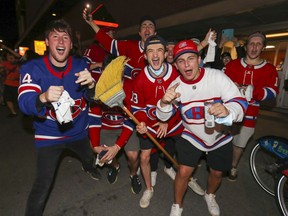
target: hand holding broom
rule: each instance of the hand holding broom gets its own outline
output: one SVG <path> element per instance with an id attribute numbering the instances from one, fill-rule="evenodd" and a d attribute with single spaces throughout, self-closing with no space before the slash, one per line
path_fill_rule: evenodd
<path id="1" fill-rule="evenodd" d="M 95 92 L 95 99 L 100 100 L 109 107 L 120 106 L 127 114 L 137 125 L 141 125 L 134 115 L 124 106 L 123 101 L 126 96 L 123 90 L 123 85 L 122 80 L 124 68 L 125 64 L 130 60 L 124 56 L 120 56 L 115 59 L 108 65 L 102 73 L 96 85 Z M 146 134 L 157 147 L 163 152 L 165 156 L 171 160 L 176 167 L 178 167 L 178 163 L 175 160 L 147 130 Z"/>

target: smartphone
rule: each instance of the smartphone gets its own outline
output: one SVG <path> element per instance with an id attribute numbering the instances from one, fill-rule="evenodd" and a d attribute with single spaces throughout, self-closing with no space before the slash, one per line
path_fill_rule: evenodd
<path id="1" fill-rule="evenodd" d="M 99 154 L 98 158 L 99 158 L 100 161 L 104 155 L 109 151 L 107 150 L 102 150 Z"/>
<path id="2" fill-rule="evenodd" d="M 87 14 L 86 20 L 89 21 L 89 17 L 90 19 L 89 15 L 91 14 L 91 7 L 88 3 L 86 6 L 87 11 L 86 15 Z"/>
<path id="3" fill-rule="evenodd" d="M 223 29 L 222 32 L 222 37 L 224 37 L 229 41 L 231 41 L 233 39 L 234 35 L 234 29 L 232 28 L 228 29 Z"/>

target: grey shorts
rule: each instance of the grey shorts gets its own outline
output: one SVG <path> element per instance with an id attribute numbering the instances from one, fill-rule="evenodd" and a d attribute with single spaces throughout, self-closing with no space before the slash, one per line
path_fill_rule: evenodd
<path id="1" fill-rule="evenodd" d="M 255 131 L 255 128 L 248 127 L 236 124 L 234 124 L 232 128 L 232 134 L 234 137 L 233 141 L 233 145 L 234 145 L 241 148 L 245 148 L 247 146 L 248 142 L 253 135 Z"/>
<path id="2" fill-rule="evenodd" d="M 100 133 L 100 144 L 103 145 L 105 144 L 107 146 L 113 146 L 120 135 L 122 131 L 122 129 L 112 130 L 106 130 L 102 129 Z M 134 131 L 128 141 L 124 148 L 125 151 L 139 151 L 140 149 L 139 139 L 137 133 L 137 132 Z"/>

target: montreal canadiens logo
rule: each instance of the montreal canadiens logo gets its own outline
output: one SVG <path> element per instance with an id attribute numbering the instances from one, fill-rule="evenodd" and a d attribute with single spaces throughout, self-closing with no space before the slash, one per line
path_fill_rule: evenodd
<path id="1" fill-rule="evenodd" d="M 110 123 L 108 124 L 114 125 L 118 125 L 123 123 L 124 121 L 124 116 L 120 114 L 108 112 L 104 113 L 102 114 L 104 115 L 102 115 L 104 119 L 102 120 L 108 122 Z"/>
<path id="2" fill-rule="evenodd" d="M 183 42 L 179 44 L 179 48 L 182 48 L 187 46 L 186 40 L 185 42 Z"/>
<path id="3" fill-rule="evenodd" d="M 153 120 L 157 119 L 156 114 L 156 108 L 154 105 L 153 107 L 149 107 L 147 111 L 147 115 L 149 119 Z"/>
<path id="4" fill-rule="evenodd" d="M 73 101 L 76 103 L 70 108 L 71 110 L 71 114 L 73 119 L 77 118 L 85 107 L 86 107 L 86 102 L 84 98 L 79 99 Z M 54 120 L 58 119 L 56 118 L 56 114 L 54 108 L 52 109 L 50 109 L 48 115 Z"/>

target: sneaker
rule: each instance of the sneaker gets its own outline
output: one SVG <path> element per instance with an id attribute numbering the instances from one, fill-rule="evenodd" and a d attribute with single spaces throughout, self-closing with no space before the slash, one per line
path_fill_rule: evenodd
<path id="1" fill-rule="evenodd" d="M 175 180 L 176 173 L 174 169 L 173 168 L 173 167 L 168 168 L 164 167 L 164 172 L 173 180 Z"/>
<path id="2" fill-rule="evenodd" d="M 205 192 L 204 198 L 206 202 L 209 212 L 212 216 L 219 216 L 220 214 L 220 210 L 218 205 L 215 199 L 216 197 L 213 193 L 208 194 Z"/>
<path id="3" fill-rule="evenodd" d="M 157 176 L 157 172 L 156 171 L 152 171 L 151 174 L 151 185 L 153 188 L 156 184 Z"/>
<path id="4" fill-rule="evenodd" d="M 82 167 L 82 170 L 88 174 L 89 174 L 90 177 L 95 180 L 100 180 L 101 179 L 101 175 L 97 168 L 96 167 L 94 168 L 90 171 L 86 170 Z"/>
<path id="5" fill-rule="evenodd" d="M 111 167 L 108 172 L 107 178 L 109 183 L 112 184 L 113 184 L 117 181 L 118 177 L 118 173 L 120 172 L 120 166 L 116 167 Z"/>
<path id="6" fill-rule="evenodd" d="M 173 204 L 171 208 L 170 215 L 171 216 L 181 216 L 183 211 L 183 208 L 180 208 L 179 204 Z"/>
<path id="7" fill-rule="evenodd" d="M 189 180 L 188 185 L 193 191 L 194 192 L 199 195 L 202 196 L 205 194 L 205 193 L 201 186 L 197 183 L 197 179 L 196 178 L 192 178 L 191 176 L 190 182 Z"/>
<path id="8" fill-rule="evenodd" d="M 141 192 L 142 187 L 141 182 L 138 176 L 139 175 L 133 175 L 135 176 L 130 176 L 131 186 L 131 191 L 135 194 L 139 194 L 140 190 Z"/>
<path id="9" fill-rule="evenodd" d="M 232 168 L 228 174 L 227 180 L 228 178 L 228 180 L 233 182 L 237 180 L 238 174 L 237 168 Z"/>
<path id="10" fill-rule="evenodd" d="M 150 189 L 152 190 L 148 190 L 146 189 L 143 194 L 141 198 L 139 203 L 141 208 L 147 208 L 149 206 L 151 198 L 153 197 L 153 188 Z"/>

